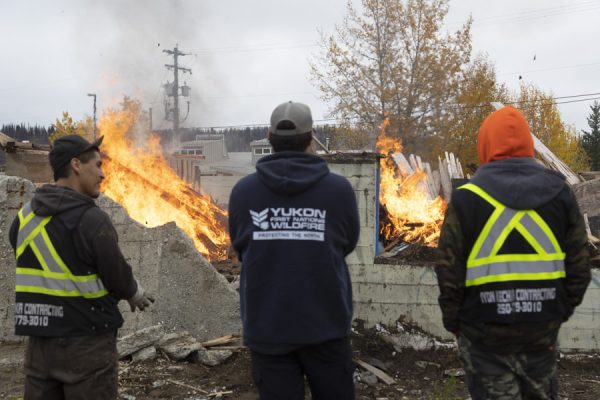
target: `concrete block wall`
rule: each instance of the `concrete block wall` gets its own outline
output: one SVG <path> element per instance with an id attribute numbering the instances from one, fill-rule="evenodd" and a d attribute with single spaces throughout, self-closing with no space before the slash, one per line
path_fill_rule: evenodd
<path id="1" fill-rule="evenodd" d="M 378 224 L 377 220 L 376 199 L 377 194 L 376 187 L 376 183 L 378 171 L 378 159 L 377 155 L 370 153 L 359 155 L 347 155 L 343 157 L 327 156 L 323 157 L 327 160 L 331 172 L 341 175 L 347 178 L 352 186 L 356 197 L 360 221 L 360 235 L 358 244 L 356 250 L 347 257 L 347 263 L 351 272 L 351 276 L 354 281 L 354 271 L 366 265 L 372 265 L 375 255 L 375 245 L 377 238 L 376 231 Z"/>
<path id="2" fill-rule="evenodd" d="M 14 254 L 13 250 L 10 244 L 8 235 L 10 227 L 19 210 L 31 197 L 35 189 L 34 184 L 30 181 L 11 176 L 0 176 L 0 293 L 0 341 L 10 339 L 15 339 L 13 332 L 14 310 L 15 271 Z"/>
<path id="3" fill-rule="evenodd" d="M 48 162 L 48 152 L 41 150 L 18 150 L 14 153 L 6 153 L 6 160 L 5 171 L 7 175 L 20 176 L 37 183 L 52 181 L 53 177 L 52 171 Z"/>
<path id="4" fill-rule="evenodd" d="M 585 296 L 581 305 L 577 307 L 574 314 L 567 323 L 562 326 L 559 338 L 561 346 L 564 350 L 600 351 L 600 271 L 597 269 L 592 269 L 592 280 L 586 292 Z"/>

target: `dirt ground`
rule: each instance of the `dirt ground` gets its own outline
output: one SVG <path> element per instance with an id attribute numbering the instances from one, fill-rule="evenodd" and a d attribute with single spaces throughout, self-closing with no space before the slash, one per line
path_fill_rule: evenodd
<path id="1" fill-rule="evenodd" d="M 455 377 L 451 376 L 460 366 L 453 349 L 445 349 L 422 351 L 408 350 L 396 351 L 391 344 L 382 339 L 382 335 L 374 329 L 362 329 L 358 324 L 353 331 L 352 342 L 355 357 L 380 368 L 395 379 L 396 383 L 388 385 L 380 381 L 365 383 L 364 370 L 360 369 L 355 373 L 357 394 L 355 399 L 362 400 L 407 399 L 444 400 L 469 399 L 462 376 Z M 121 361 L 119 366 L 120 400 L 167 399 L 196 400 L 214 398 L 249 400 L 259 398 L 250 377 L 250 359 L 248 349 L 242 348 L 235 351 L 233 356 L 217 367 L 209 367 L 189 362 L 175 362 L 162 355 L 155 360 L 136 363 L 129 360 Z M 560 386 L 561 399 L 596 400 L 600 397 L 600 355 L 595 355 L 562 356 L 559 362 Z M 0 399 L 21 400 L 23 382 L 22 363 L 23 345 L 5 344 L 0 346 Z M 307 399 L 311 398 L 307 391 Z"/>

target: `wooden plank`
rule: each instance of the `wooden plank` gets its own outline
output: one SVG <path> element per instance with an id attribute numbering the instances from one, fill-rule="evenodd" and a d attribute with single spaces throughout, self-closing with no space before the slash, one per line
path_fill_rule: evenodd
<path id="1" fill-rule="evenodd" d="M 452 188 L 448 168 L 447 161 L 440 158 L 438 158 L 439 164 L 440 181 L 442 190 L 443 198 L 448 202 L 450 201 Z"/>
<path id="2" fill-rule="evenodd" d="M 414 154 L 410 154 L 409 157 L 409 161 L 411 166 L 414 171 L 417 171 L 419 169 L 417 164 L 416 161 Z"/>
<path id="3" fill-rule="evenodd" d="M 385 383 L 389 385 L 395 384 L 396 382 L 393 378 L 381 370 L 359 359 L 354 359 L 355 362 L 364 369 L 372 373 L 378 378 Z"/>
<path id="4" fill-rule="evenodd" d="M 459 177 L 459 178 L 464 179 L 464 174 L 461 162 L 460 161 L 458 158 L 456 158 L 457 166 Z"/>
<path id="5" fill-rule="evenodd" d="M 406 160 L 405 156 L 401 153 L 397 153 L 391 156 L 400 170 L 403 176 L 407 176 L 412 174 L 414 172 L 408 161 Z"/>
<path id="6" fill-rule="evenodd" d="M 439 170 L 434 170 L 433 173 L 434 181 L 434 185 L 436 197 L 440 195 L 441 187 L 441 181 L 440 174 Z"/>
<path id="7" fill-rule="evenodd" d="M 236 337 L 232 335 L 228 335 L 209 340 L 202 343 L 201 343 L 203 347 L 208 348 L 206 347 L 218 346 L 227 344 L 235 342 L 239 340 L 239 337 Z"/>
<path id="8" fill-rule="evenodd" d="M 548 148 L 532 133 L 534 144 L 535 149 L 540 155 L 544 161 L 550 168 L 555 170 L 563 174 L 566 178 L 568 183 L 572 185 L 582 182 L 582 179 L 564 163 L 559 158 L 555 156 L 549 148 Z"/>
<path id="9" fill-rule="evenodd" d="M 417 166 L 420 170 L 424 170 L 423 164 L 420 156 L 417 155 L 415 156 L 416 160 Z"/>
<path id="10" fill-rule="evenodd" d="M 434 184 L 434 180 L 431 168 L 429 163 L 425 163 L 423 164 L 424 170 L 427 174 L 427 182 L 430 195 L 430 200 L 434 200 L 437 196 L 436 190 Z"/>

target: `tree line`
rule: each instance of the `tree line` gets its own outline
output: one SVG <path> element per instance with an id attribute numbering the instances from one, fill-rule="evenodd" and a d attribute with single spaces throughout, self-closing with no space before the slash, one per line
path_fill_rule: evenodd
<path id="1" fill-rule="evenodd" d="M 254 127 L 247 127 L 219 129 L 185 128 L 181 128 L 181 141 L 190 141 L 194 140 L 199 136 L 204 136 L 218 134 L 223 134 L 227 152 L 246 152 L 250 151 L 250 142 L 267 138 L 268 130 L 268 126 L 256 126 Z M 335 134 L 335 127 L 330 125 L 314 126 L 316 138 L 324 144 Z M 171 130 L 161 131 L 161 137 L 166 138 L 171 135 Z"/>
<path id="2" fill-rule="evenodd" d="M 49 137 L 55 132 L 54 124 L 47 127 L 38 125 L 27 125 L 23 123 L 20 124 L 5 124 L 0 127 L 0 132 L 1 132 L 19 141 L 28 141 L 37 144 L 42 144 L 46 145 L 50 143 Z"/>

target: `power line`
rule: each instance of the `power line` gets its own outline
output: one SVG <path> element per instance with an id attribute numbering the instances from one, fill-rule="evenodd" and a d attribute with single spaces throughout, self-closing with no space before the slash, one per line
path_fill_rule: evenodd
<path id="1" fill-rule="evenodd" d="M 519 75 L 527 73 L 536 72 L 542 72 L 556 70 L 568 69 L 585 67 L 592 66 L 600 65 L 600 62 L 596 62 L 592 63 L 580 64 L 566 66 L 554 67 L 542 69 L 533 70 L 529 70 L 518 72 L 514 72 L 498 74 L 498 76 L 511 75 Z"/>
<path id="2" fill-rule="evenodd" d="M 544 99 L 527 100 L 521 101 L 509 102 L 503 103 L 507 105 L 523 104 L 534 103 L 524 107 L 519 107 L 522 109 L 527 109 L 540 106 L 549 105 L 556 105 L 591 101 L 596 100 L 600 100 L 600 92 L 595 93 L 571 95 L 567 96 L 561 96 Z M 270 124 L 262 123 L 251 123 L 247 124 L 212 126 L 199 127 L 196 129 L 219 129 L 242 128 L 264 127 L 268 127 Z M 464 110 L 487 107 L 487 104 L 483 104 L 468 106 L 463 106 L 458 103 L 448 103 L 447 105 L 451 108 Z M 338 125 L 339 118 L 326 118 L 312 121 L 318 123 L 337 122 L 331 125 Z M 569 100 L 557 102 L 556 100 L 577 98 L 578 97 L 586 97 L 589 96 L 598 96 L 584 99 Z M 351 117 L 350 120 L 355 120 L 359 117 Z"/>
<path id="3" fill-rule="evenodd" d="M 523 22 L 535 19 L 545 18 L 555 16 L 560 16 L 568 14 L 590 11 L 600 10 L 600 3 L 597 1 L 585 1 L 587 2 L 576 3 L 567 5 L 551 7 L 539 9 L 535 9 L 522 12 L 493 16 L 478 18 L 474 18 L 473 24 L 475 27 L 480 26 L 494 25 L 508 23 Z M 445 25 L 448 26 L 454 26 L 463 25 L 465 22 L 450 22 Z"/>

